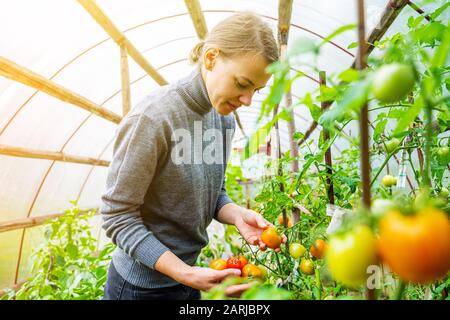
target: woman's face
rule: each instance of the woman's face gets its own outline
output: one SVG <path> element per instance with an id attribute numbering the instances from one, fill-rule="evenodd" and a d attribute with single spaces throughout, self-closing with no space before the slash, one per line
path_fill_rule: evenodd
<path id="1" fill-rule="evenodd" d="M 272 75 L 265 72 L 268 62 L 264 57 L 258 54 L 248 54 L 226 58 L 220 55 L 218 49 L 210 49 L 205 52 L 202 68 L 202 74 L 212 106 L 216 109 L 219 114 L 227 115 L 244 105 L 250 106 L 254 93 L 265 86 L 271 76 Z"/>

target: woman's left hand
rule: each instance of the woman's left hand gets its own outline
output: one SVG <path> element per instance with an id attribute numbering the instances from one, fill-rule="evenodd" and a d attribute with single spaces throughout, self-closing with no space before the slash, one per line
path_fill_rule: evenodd
<path id="1" fill-rule="evenodd" d="M 250 244 L 259 246 L 260 250 L 264 251 L 267 248 L 265 243 L 262 241 L 261 236 L 263 232 L 267 228 L 272 225 L 267 221 L 258 213 L 252 210 L 241 208 L 242 210 L 240 215 L 236 218 L 235 225 L 245 240 Z M 287 239 L 285 235 L 282 235 L 282 243 L 286 243 Z M 281 248 L 276 248 L 275 251 L 279 252 Z"/>

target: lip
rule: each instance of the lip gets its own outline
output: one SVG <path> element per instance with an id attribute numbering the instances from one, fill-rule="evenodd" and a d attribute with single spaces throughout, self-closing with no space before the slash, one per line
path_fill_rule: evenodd
<path id="1" fill-rule="evenodd" d="M 238 109 L 238 107 L 228 102 L 227 101 L 227 106 L 233 111 L 234 111 Z"/>

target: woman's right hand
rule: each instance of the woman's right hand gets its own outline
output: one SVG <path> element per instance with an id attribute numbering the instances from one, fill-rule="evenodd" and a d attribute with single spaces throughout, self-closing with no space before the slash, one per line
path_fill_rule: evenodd
<path id="1" fill-rule="evenodd" d="M 221 282 L 227 277 L 232 276 L 240 276 L 241 272 L 239 269 L 231 269 L 217 270 L 208 268 L 193 266 L 187 269 L 178 281 L 182 283 L 193 288 L 198 289 L 202 291 L 208 291 Z"/>

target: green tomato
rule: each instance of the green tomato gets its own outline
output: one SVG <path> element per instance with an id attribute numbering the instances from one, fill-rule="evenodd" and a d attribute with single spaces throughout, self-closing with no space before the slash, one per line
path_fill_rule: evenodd
<path id="1" fill-rule="evenodd" d="M 442 186 L 440 193 L 439 191 L 439 196 L 443 198 L 447 198 L 449 195 L 449 190 L 447 188 L 443 187 Z"/>
<path id="2" fill-rule="evenodd" d="M 437 152 L 440 157 L 443 158 L 447 157 L 449 153 L 449 147 L 447 146 L 442 147 L 438 148 Z"/>
<path id="3" fill-rule="evenodd" d="M 291 243 L 289 246 L 289 252 L 291 256 L 295 259 L 297 259 L 302 256 L 303 256 L 306 250 L 306 249 L 302 244 L 298 243 Z"/>
<path id="4" fill-rule="evenodd" d="M 404 98 L 413 88 L 415 81 L 415 74 L 413 68 L 409 65 L 397 63 L 392 63 L 381 67 L 377 70 L 375 72 L 372 85 L 372 93 L 376 99 L 383 103 L 391 103 L 396 102 Z"/>
<path id="5" fill-rule="evenodd" d="M 392 138 L 384 143 L 384 149 L 388 155 L 389 154 L 391 153 L 400 145 L 401 141 L 400 140 L 396 138 Z"/>
<path id="6" fill-rule="evenodd" d="M 394 201 L 386 199 L 376 199 L 372 202 L 371 206 L 371 210 L 374 215 L 374 216 L 379 217 L 385 214 L 387 211 L 396 207 L 396 205 Z"/>
<path id="7" fill-rule="evenodd" d="M 376 245 L 376 240 L 372 231 L 368 226 L 362 225 L 357 225 L 353 230 L 342 234 L 335 234 L 330 237 L 328 247 L 326 254 L 326 260 L 328 268 L 333 278 L 338 281 L 349 287 L 356 287 L 365 284 L 368 276 L 367 270 L 368 266 L 377 264 Z"/>
<path id="8" fill-rule="evenodd" d="M 440 147 L 437 149 L 437 153 L 439 160 L 440 163 L 443 164 L 448 164 L 450 160 L 449 157 L 449 147 L 447 146 L 443 146 L 445 147 Z"/>
<path id="9" fill-rule="evenodd" d="M 391 187 L 397 184 L 397 178 L 391 175 L 385 175 L 382 179 L 382 185 L 386 187 Z"/>

